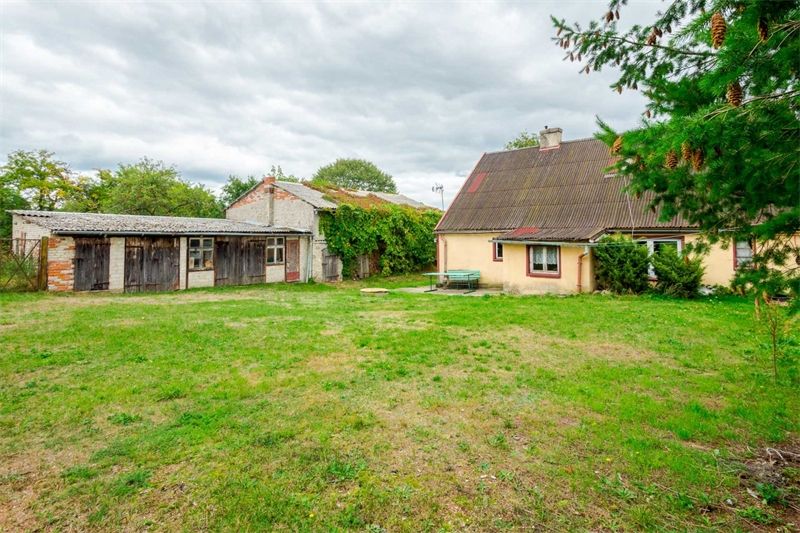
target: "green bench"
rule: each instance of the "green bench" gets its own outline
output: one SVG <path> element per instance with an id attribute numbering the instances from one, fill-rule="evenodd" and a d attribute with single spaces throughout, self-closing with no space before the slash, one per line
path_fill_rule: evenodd
<path id="1" fill-rule="evenodd" d="M 430 288 L 425 292 L 431 292 L 437 290 L 435 278 L 445 278 L 444 285 L 449 288 L 451 284 L 465 285 L 467 289 L 466 293 L 474 292 L 477 288 L 478 282 L 480 278 L 480 270 L 455 269 L 457 270 L 449 270 L 441 272 L 434 272 L 424 273 L 423 275 L 429 277 L 430 283 Z"/>

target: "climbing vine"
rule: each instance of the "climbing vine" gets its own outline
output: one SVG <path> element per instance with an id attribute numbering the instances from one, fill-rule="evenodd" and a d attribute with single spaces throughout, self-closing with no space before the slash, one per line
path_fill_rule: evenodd
<path id="1" fill-rule="evenodd" d="M 403 206 L 383 205 L 368 207 L 361 207 L 348 204 L 340 204 L 335 211 L 323 213 L 320 222 L 320 227 L 325 236 L 329 251 L 339 256 L 342 261 L 344 278 L 352 277 L 358 256 L 375 254 L 379 255 L 379 265 L 382 274 L 387 275 L 411 272 L 432 264 L 435 259 L 435 240 L 433 231 L 441 216 L 437 210 L 418 210 Z"/>

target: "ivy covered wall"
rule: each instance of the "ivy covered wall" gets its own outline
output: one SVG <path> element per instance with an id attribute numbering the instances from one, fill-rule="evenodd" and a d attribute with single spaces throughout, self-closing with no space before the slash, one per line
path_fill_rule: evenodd
<path id="1" fill-rule="evenodd" d="M 435 237 L 433 231 L 442 214 L 436 210 L 418 210 L 406 206 L 390 205 L 381 205 L 369 207 L 361 207 L 349 204 L 340 204 L 334 212 L 321 213 L 320 228 L 324 234 L 329 251 L 341 256 L 344 278 L 352 277 L 358 256 L 378 252 L 381 273 L 385 275 L 413 272 L 433 264 L 435 260 Z"/>

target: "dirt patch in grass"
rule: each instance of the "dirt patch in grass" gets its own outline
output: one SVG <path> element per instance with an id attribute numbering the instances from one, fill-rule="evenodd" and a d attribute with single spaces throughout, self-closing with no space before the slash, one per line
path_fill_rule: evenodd
<path id="1" fill-rule="evenodd" d="M 84 463 L 89 455 L 84 449 L 69 448 L 57 451 L 34 445 L 24 452 L 0 458 L 0 531 L 19 531 L 38 530 L 41 526 L 40 518 L 37 514 L 35 507 L 42 497 L 61 483 L 61 474 L 68 467 Z"/>

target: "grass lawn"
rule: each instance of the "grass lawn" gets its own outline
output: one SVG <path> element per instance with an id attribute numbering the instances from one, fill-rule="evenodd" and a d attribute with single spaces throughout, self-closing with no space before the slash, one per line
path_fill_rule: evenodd
<path id="1" fill-rule="evenodd" d="M 742 299 L 681 301 L 644 297 L 457 297 L 396 293 L 381 297 L 361 297 L 356 284 L 310 285 L 214 289 L 150 295 L 0 294 L 0 529 L 117 530 L 363 530 L 374 531 L 564 529 L 773 530 L 799 524 L 800 400 L 796 382 L 772 383 L 765 337 L 753 328 L 752 303 Z M 797 355 L 800 338 L 789 339 L 786 349 Z"/>

